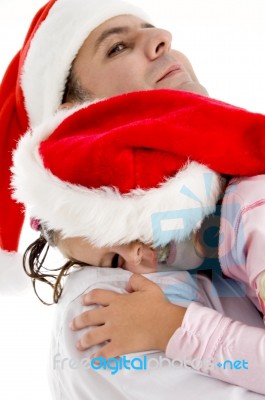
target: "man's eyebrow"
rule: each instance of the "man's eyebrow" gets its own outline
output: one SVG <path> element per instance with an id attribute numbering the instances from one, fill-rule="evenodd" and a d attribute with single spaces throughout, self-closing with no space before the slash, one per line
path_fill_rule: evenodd
<path id="1" fill-rule="evenodd" d="M 119 27 L 114 27 L 106 30 L 102 32 L 100 36 L 97 39 L 95 43 L 94 49 L 95 53 L 96 53 L 100 45 L 109 37 L 113 35 L 119 34 L 123 34 L 127 33 L 131 30 L 129 27 L 125 26 L 121 26 Z M 148 23 L 143 23 L 140 25 L 142 29 L 148 28 L 154 28 L 154 26 L 152 24 Z"/>

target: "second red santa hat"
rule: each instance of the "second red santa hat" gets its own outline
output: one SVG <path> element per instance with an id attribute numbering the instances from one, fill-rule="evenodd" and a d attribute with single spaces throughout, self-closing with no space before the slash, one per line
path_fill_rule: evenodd
<path id="1" fill-rule="evenodd" d="M 90 105 L 84 105 L 74 110 L 61 111 L 51 120 L 26 135 L 20 142 L 14 156 L 13 183 L 16 199 L 26 205 L 32 216 L 45 223 L 51 229 L 60 230 L 64 236 L 82 236 L 99 246 L 127 243 L 137 239 L 156 246 L 165 244 L 172 240 L 183 240 L 199 227 L 203 219 L 213 212 L 222 190 L 221 174 L 233 176 L 255 175 L 265 172 L 265 116 L 248 112 L 242 109 L 211 99 L 190 93 L 168 90 L 157 90 L 125 94 Z"/>

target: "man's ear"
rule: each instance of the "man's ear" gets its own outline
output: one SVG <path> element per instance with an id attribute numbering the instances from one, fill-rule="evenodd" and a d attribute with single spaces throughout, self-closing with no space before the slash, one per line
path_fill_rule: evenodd
<path id="1" fill-rule="evenodd" d="M 59 110 L 67 109 L 71 109 L 74 105 L 74 103 L 70 102 L 66 102 L 62 104 L 61 104 L 58 109 Z"/>

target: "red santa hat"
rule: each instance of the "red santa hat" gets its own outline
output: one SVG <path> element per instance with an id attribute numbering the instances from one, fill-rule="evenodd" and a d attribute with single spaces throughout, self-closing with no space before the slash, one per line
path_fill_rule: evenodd
<path id="1" fill-rule="evenodd" d="M 13 180 L 14 194 L 17 200 L 25 204 L 31 215 L 47 225 L 48 229 L 60 230 L 64 236 L 81 236 L 98 246 L 127 243 L 137 239 L 157 246 L 166 244 L 171 240 L 183 240 L 199 227 L 203 219 L 214 211 L 222 189 L 220 174 L 240 176 L 265 173 L 265 116 L 248 112 L 218 101 L 194 94 L 169 90 L 156 90 L 125 94 L 92 104 L 80 106 L 76 109 L 58 112 L 54 117 L 26 135 L 20 142 L 14 156 Z"/>
<path id="2" fill-rule="evenodd" d="M 28 127 L 34 127 L 53 114 L 61 103 L 66 81 L 73 61 L 83 43 L 91 31 L 106 20 L 118 15 L 131 14 L 146 20 L 148 16 L 140 9 L 122 0 L 51 0 L 40 9 L 33 20 L 22 48 L 14 58 L 7 70 L 0 87 L 0 123 L 1 127 L 0 142 L 1 155 L 0 184 L 1 189 L 0 222 L 0 272 L 7 272 L 2 269 L 10 269 L 14 264 L 10 253 L 17 251 L 20 233 L 24 218 L 21 207 L 11 199 L 10 182 L 10 169 L 12 161 L 12 153 L 20 137 L 24 134 Z M 4 284 L 1 284 L 0 291 L 4 291 Z"/>

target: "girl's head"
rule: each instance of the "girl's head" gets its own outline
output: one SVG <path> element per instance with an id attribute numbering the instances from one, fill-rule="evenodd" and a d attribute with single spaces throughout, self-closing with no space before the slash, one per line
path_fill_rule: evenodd
<path id="1" fill-rule="evenodd" d="M 62 281 L 72 267 L 77 266 L 93 266 L 105 268 L 121 268 L 131 272 L 143 274 L 174 269 L 175 270 L 183 270 L 197 268 L 203 261 L 203 257 L 197 252 L 192 239 L 187 239 L 181 243 L 177 243 L 173 241 L 164 247 L 154 248 L 138 241 L 127 244 L 101 248 L 93 246 L 83 238 L 78 237 L 72 238 L 59 239 L 57 234 L 56 240 L 52 239 L 52 243 L 56 243 L 57 247 L 68 261 L 61 268 L 54 270 L 48 270 L 44 263 L 50 245 L 53 245 L 47 241 L 47 235 L 41 234 L 39 238 L 29 246 L 24 255 L 23 263 L 25 271 L 32 279 L 37 296 L 36 285 L 36 281 L 44 282 L 50 285 L 54 290 L 53 301 L 57 302 L 62 292 Z"/>
<path id="2" fill-rule="evenodd" d="M 99 247 L 94 246 L 84 239 L 79 237 L 73 238 L 58 239 L 57 244 L 60 251 L 69 259 L 76 262 L 80 262 L 90 265 L 101 267 L 114 268 L 119 267 L 134 273 L 150 273 L 168 269 L 181 270 L 186 270 L 198 267 L 203 262 L 203 255 L 197 252 L 196 240 L 194 240 L 195 234 L 192 234 L 191 237 L 186 239 L 181 242 L 172 241 L 164 246 L 155 247 L 151 245 L 144 244 L 138 240 L 127 244 Z"/>
<path id="3" fill-rule="evenodd" d="M 87 106 L 81 106 L 73 110 L 61 110 L 52 118 L 28 133 L 21 139 L 13 158 L 14 163 L 13 176 L 14 198 L 25 205 L 32 215 L 60 234 L 61 238 L 85 238 L 86 242 L 93 245 L 93 258 L 87 258 L 87 250 L 82 248 L 82 257 L 77 253 L 70 254 L 66 245 L 62 250 L 68 258 L 89 264 L 100 265 L 102 257 L 111 267 L 110 258 L 117 254 L 120 262 L 139 272 L 140 267 L 127 260 L 129 250 L 140 242 L 142 254 L 141 272 L 148 272 L 157 268 L 150 260 L 153 253 L 157 257 L 156 249 L 173 242 L 180 243 L 182 247 L 176 253 L 190 256 L 192 232 L 198 229 L 202 220 L 214 211 L 223 188 L 223 181 L 218 173 L 199 163 L 187 160 L 186 150 L 192 143 L 192 138 L 198 137 L 197 127 L 191 127 L 191 135 L 187 134 L 186 126 L 183 132 L 177 129 L 179 117 L 187 118 L 187 105 L 195 110 L 199 110 L 203 98 L 172 91 L 147 91 L 119 96 Z M 180 256 L 185 262 L 184 268 L 191 268 L 200 262 L 194 253 L 195 260 L 186 260 L 186 256 Z M 37 252 L 37 271 L 42 264 Z M 164 121 L 168 121 L 168 132 L 164 132 Z M 170 246 L 165 249 L 173 256 L 174 252 Z M 175 136 L 182 140 L 172 140 Z M 113 249 L 119 243 L 119 249 Z M 147 245 L 152 244 L 151 251 Z"/>
<path id="4" fill-rule="evenodd" d="M 62 283 L 63 279 L 69 272 L 72 267 L 77 266 L 93 266 L 107 268 L 121 268 L 134 273 L 148 273 L 171 270 L 190 270 L 199 267 L 203 262 L 206 257 L 218 257 L 217 253 L 218 245 L 218 228 L 215 217 L 208 217 L 202 224 L 200 229 L 194 232 L 187 238 L 181 242 L 171 241 L 164 246 L 154 247 L 155 246 L 145 244 L 137 240 L 127 244 L 98 247 L 92 244 L 86 239 L 81 237 L 69 238 L 63 238 L 59 231 L 55 232 L 46 228 L 44 224 L 39 224 L 37 229 L 41 231 L 40 238 L 30 245 L 24 255 L 24 268 L 27 274 L 32 278 L 36 294 L 36 281 L 46 282 L 54 289 L 53 301 L 57 302 L 62 292 L 63 287 Z M 57 247 L 64 257 L 68 260 L 65 265 L 57 270 L 48 270 L 44 267 L 44 263 L 48 250 L 49 246 Z"/>

